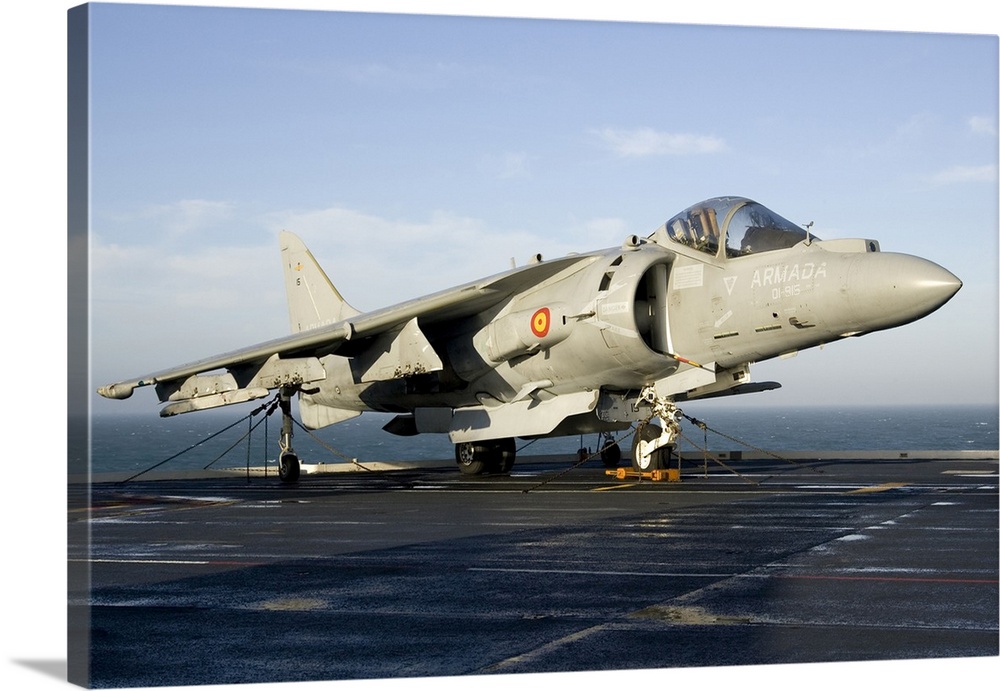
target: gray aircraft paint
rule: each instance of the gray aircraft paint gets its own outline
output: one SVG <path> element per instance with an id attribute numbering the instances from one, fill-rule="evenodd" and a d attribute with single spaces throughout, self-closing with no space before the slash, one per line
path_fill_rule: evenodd
<path id="1" fill-rule="evenodd" d="M 669 420 L 675 401 L 766 390 L 779 384 L 751 382 L 750 364 L 845 338 L 902 325 L 935 311 L 961 288 L 960 280 L 942 267 L 916 256 L 882 252 L 877 241 L 866 239 L 820 240 L 756 203 L 736 196 L 705 200 L 672 218 L 648 237 L 628 236 L 620 246 L 551 260 L 536 256 L 529 265 L 363 315 L 349 306 L 298 236 L 282 231 L 280 240 L 292 336 L 99 388 L 104 397 L 123 399 L 139 386 L 154 385 L 166 416 L 253 400 L 278 390 L 285 399 L 297 393 L 304 426 L 321 428 L 372 410 L 399 414 L 386 428 L 398 434 L 448 433 L 467 458 L 513 458 L 506 439 L 620 430 L 655 417 L 668 420 L 656 444 L 670 443 Z"/>

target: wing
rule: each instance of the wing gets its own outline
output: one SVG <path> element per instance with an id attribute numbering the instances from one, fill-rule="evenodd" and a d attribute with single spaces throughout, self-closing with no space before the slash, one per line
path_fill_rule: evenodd
<path id="1" fill-rule="evenodd" d="M 574 255 L 559 259 L 540 262 L 362 315 L 343 303 L 338 292 L 303 245 L 291 233 L 282 233 L 290 311 L 295 324 L 297 305 L 303 302 L 294 291 L 300 289 L 309 296 L 310 318 L 317 321 L 316 306 L 326 304 L 339 319 L 326 325 L 201 360 L 100 387 L 97 392 L 106 398 L 127 399 L 137 387 L 155 385 L 160 401 L 171 403 L 160 412 L 163 416 L 243 402 L 266 396 L 272 389 L 303 386 L 324 379 L 326 374 L 319 358 L 346 351 L 363 361 L 368 380 L 391 378 L 381 374 L 387 368 L 398 373 L 401 362 L 393 362 L 393 358 L 407 360 L 415 353 L 422 353 L 423 361 L 408 364 L 426 372 L 443 367 L 420 328 L 421 324 L 437 323 L 471 316 L 506 299 L 518 291 L 527 290 L 559 274 L 576 271 L 595 260 L 596 254 Z M 311 283 L 303 284 L 303 278 L 312 275 Z"/>

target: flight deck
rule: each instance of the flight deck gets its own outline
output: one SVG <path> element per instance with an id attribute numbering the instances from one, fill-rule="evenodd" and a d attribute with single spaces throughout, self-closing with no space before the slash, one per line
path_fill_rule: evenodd
<path id="1" fill-rule="evenodd" d="M 677 482 L 609 476 L 599 461 L 577 465 L 574 457 L 522 457 L 508 476 L 472 476 L 459 473 L 453 462 L 302 475 L 295 484 L 239 472 L 183 477 L 157 476 L 70 485 L 70 527 L 87 527 L 93 544 L 70 546 L 70 563 L 90 575 L 90 590 L 69 594 L 76 615 L 90 605 L 90 626 L 72 635 L 91 646 L 91 684 L 100 687 L 384 678 L 998 656 L 998 465 L 996 452 L 948 458 L 901 452 L 889 458 L 728 459 L 725 465 L 686 463 Z"/>

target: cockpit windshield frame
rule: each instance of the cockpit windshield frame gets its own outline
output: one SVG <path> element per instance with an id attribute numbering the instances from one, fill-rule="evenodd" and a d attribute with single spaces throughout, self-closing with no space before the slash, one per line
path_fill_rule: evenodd
<path id="1" fill-rule="evenodd" d="M 742 197 L 716 197 L 692 206 L 668 220 L 664 226 L 669 239 L 720 259 L 732 258 L 791 247 L 807 239 L 817 239 L 801 227 L 787 220 L 758 203 Z"/>

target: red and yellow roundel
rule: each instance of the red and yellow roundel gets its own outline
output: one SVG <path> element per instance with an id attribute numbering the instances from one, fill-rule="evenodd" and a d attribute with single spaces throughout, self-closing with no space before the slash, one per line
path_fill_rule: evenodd
<path id="1" fill-rule="evenodd" d="M 549 332 L 551 316 L 549 308 L 545 307 L 539 309 L 532 315 L 530 325 L 531 330 L 534 335 L 539 338 L 544 338 Z"/>

